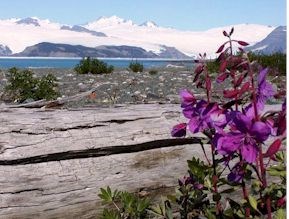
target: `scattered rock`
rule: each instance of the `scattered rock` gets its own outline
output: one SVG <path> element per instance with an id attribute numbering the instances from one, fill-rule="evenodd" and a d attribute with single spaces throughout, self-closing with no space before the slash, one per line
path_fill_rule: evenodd
<path id="1" fill-rule="evenodd" d="M 181 103 L 179 95 L 169 94 L 171 95 L 167 95 L 166 97 L 166 100 L 170 102 L 168 103 L 176 104 L 180 104 Z"/>
<path id="2" fill-rule="evenodd" d="M 147 98 L 152 99 L 160 99 L 160 98 L 157 94 L 150 92 L 149 91 L 146 95 Z"/>
<path id="3" fill-rule="evenodd" d="M 78 86 L 79 91 L 82 92 L 89 90 L 88 89 L 87 85 L 86 85 L 82 83 L 78 83 L 77 88 Z"/>
<path id="4" fill-rule="evenodd" d="M 26 99 L 23 103 L 30 103 L 36 101 L 34 99 L 30 98 Z"/>

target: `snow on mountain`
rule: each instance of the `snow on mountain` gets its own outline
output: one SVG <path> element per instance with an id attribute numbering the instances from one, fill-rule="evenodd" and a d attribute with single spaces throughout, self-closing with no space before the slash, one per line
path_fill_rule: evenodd
<path id="1" fill-rule="evenodd" d="M 99 28 L 108 28 L 113 26 L 126 27 L 137 25 L 130 20 L 126 20 L 122 18 L 116 16 L 106 17 L 102 16 L 104 17 L 101 17 L 95 21 L 88 23 L 84 26 L 88 29 L 92 29 L 95 30 Z"/>
<path id="2" fill-rule="evenodd" d="M 160 54 L 164 48 L 162 45 L 175 48 L 181 52 L 191 56 L 205 52 L 211 57 L 215 57 L 215 53 L 217 49 L 226 39 L 222 33 L 223 29 L 228 31 L 234 26 L 235 30 L 233 37 L 235 39 L 246 41 L 252 45 L 264 39 L 274 28 L 267 26 L 255 24 L 241 24 L 217 28 L 212 29 L 205 31 L 183 31 L 171 28 L 160 27 L 151 22 L 146 22 L 142 25 L 135 24 L 130 20 L 126 20 L 113 15 L 112 17 L 102 17 L 95 21 L 87 23 L 86 25 L 78 25 L 76 27 L 66 25 L 65 29 L 63 24 L 55 23 L 48 20 L 43 20 L 35 17 L 22 19 L 16 19 L 0 20 L 0 43 L 8 46 L 14 53 L 18 53 L 22 51 L 27 47 L 43 42 L 70 44 L 73 45 L 82 45 L 88 47 L 94 47 L 104 45 L 109 45 L 118 46 L 125 45 L 139 47 L 152 52 Z M 92 35 L 93 32 L 102 33 L 108 37 Z"/>
<path id="3" fill-rule="evenodd" d="M 155 22 L 151 21 L 147 21 L 139 25 L 141 26 L 153 28 L 158 27 L 158 26 Z"/>
<path id="4" fill-rule="evenodd" d="M 27 18 L 25 18 L 17 21 L 16 23 L 19 24 L 32 25 L 36 26 L 40 26 L 39 22 L 38 24 L 38 19 L 29 17 Z"/>
<path id="5" fill-rule="evenodd" d="M 12 54 L 12 52 L 8 46 L 0 44 L 0 56 L 8 56 Z"/>
<path id="6" fill-rule="evenodd" d="M 286 34 L 287 36 L 286 26 L 279 26 L 270 33 L 266 38 L 261 41 L 250 47 L 246 47 L 246 50 L 251 51 L 256 53 L 269 54 L 275 53 L 277 52 L 286 53 Z"/>
<path id="7" fill-rule="evenodd" d="M 117 46 L 126 45 L 141 47 L 148 51 L 159 51 L 161 48 L 161 46 L 153 43 L 145 42 L 141 42 L 135 39 L 129 40 L 123 39 L 116 36 L 105 37 L 92 35 L 91 32 L 81 32 L 62 29 L 61 28 L 63 25 L 46 20 L 37 19 L 39 26 L 23 24 L 17 24 L 17 20 L 18 21 L 22 19 L 11 19 L 7 20 L 0 20 L 0 43 L 8 46 L 14 53 L 18 53 L 23 51 L 26 47 L 34 45 L 42 42 L 61 43 L 75 45 L 81 45 L 89 47 L 94 47 L 102 45 L 113 45 Z M 94 29 L 89 31 L 95 31 Z"/>
<path id="8" fill-rule="evenodd" d="M 102 32 L 109 36 L 112 36 L 124 39 L 128 41 L 133 40 L 138 40 L 139 42 L 146 43 L 163 44 L 170 47 L 174 47 L 184 53 L 190 56 L 205 52 L 211 56 L 215 56 L 215 53 L 218 48 L 226 39 L 222 33 L 223 29 L 229 31 L 234 26 L 235 32 L 232 38 L 245 41 L 252 45 L 265 38 L 274 28 L 273 27 L 255 24 L 241 24 L 224 27 L 216 28 L 205 31 L 183 31 L 170 28 L 159 27 L 153 28 L 145 26 L 139 26 L 129 22 L 129 27 L 124 28 L 124 24 L 128 25 L 128 23 L 122 21 L 118 23 L 114 22 L 110 22 L 110 25 L 104 26 L 98 25 L 98 21 L 87 24 L 83 27 Z M 113 16 L 112 20 L 115 20 Z"/>

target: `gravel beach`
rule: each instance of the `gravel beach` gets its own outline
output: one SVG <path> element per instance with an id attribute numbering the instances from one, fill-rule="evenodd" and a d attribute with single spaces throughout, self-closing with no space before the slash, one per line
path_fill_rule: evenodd
<path id="1" fill-rule="evenodd" d="M 162 103 L 179 103 L 179 98 L 178 94 L 180 89 L 187 88 L 193 90 L 193 71 L 178 69 L 162 69 L 155 74 L 151 74 L 147 71 L 140 73 L 136 73 L 125 70 L 116 70 L 110 74 L 92 75 L 94 74 L 78 74 L 72 69 L 64 69 L 43 68 L 39 69 L 31 69 L 37 77 L 43 76 L 49 73 L 55 75 L 57 79 L 58 87 L 61 97 L 66 97 L 75 95 L 95 88 L 99 84 L 103 84 L 96 89 L 95 95 L 91 95 L 76 103 L 72 102 L 67 105 L 70 107 L 98 106 L 109 106 L 115 104 L 121 104 L 134 103 L 132 104 L 143 103 L 159 102 Z M 0 92 L 3 93 L 4 88 L 7 83 L 7 70 L 2 70 L 0 76 Z"/>
<path id="2" fill-rule="evenodd" d="M 64 105 L 67 107 L 73 108 L 94 106 L 103 107 L 107 107 L 116 104 L 128 104 L 151 103 L 180 103 L 179 91 L 186 88 L 192 91 L 195 95 L 204 96 L 205 94 L 203 90 L 197 89 L 193 82 L 193 69 L 176 67 L 174 68 L 166 68 L 158 69 L 157 73 L 151 75 L 148 70 L 141 73 L 136 73 L 123 69 L 119 69 L 110 74 L 103 74 L 99 75 L 87 74 L 84 75 L 78 74 L 72 69 L 64 69 L 46 68 L 30 69 L 37 77 L 45 75 L 49 73 L 55 75 L 57 79 L 58 87 L 61 97 L 66 97 L 75 95 L 96 88 L 95 94 L 90 95 L 77 102 L 70 102 Z M 0 73 L 0 87 L 1 103 L 5 100 L 3 93 L 4 88 L 7 83 L 7 70 L 2 70 Z M 221 90 L 223 85 L 226 87 L 229 83 L 221 84 L 213 83 L 213 90 Z M 214 97 L 219 99 L 220 95 L 216 93 Z M 104 84 L 98 87 L 98 84 Z M 283 79 L 278 80 L 283 82 Z"/>

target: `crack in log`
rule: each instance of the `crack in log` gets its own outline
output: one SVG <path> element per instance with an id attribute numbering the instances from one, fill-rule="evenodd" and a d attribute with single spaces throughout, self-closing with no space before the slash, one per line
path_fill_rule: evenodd
<path id="1" fill-rule="evenodd" d="M 27 208 L 36 207 L 43 206 L 39 204 L 35 204 L 33 205 L 20 205 L 22 206 L 16 205 L 11 205 L 3 207 L 0 207 L 0 210 L 14 208 Z M 4 217 L 5 214 L 3 214 L 1 212 L 1 217 L 3 215 Z M 6 216 L 7 215 L 8 215 L 7 213 Z"/>
<path id="2" fill-rule="evenodd" d="M 48 195 L 46 196 L 53 195 L 58 195 L 70 193 L 75 192 L 82 192 L 80 191 L 91 189 L 91 188 L 85 186 L 84 188 L 76 189 L 65 191 L 60 192 L 56 193 L 48 193 L 42 192 L 42 195 L 44 196 Z"/>
<path id="3" fill-rule="evenodd" d="M 33 146 L 35 145 L 44 143 L 44 142 L 56 139 L 62 139 L 71 138 L 71 136 L 68 136 L 64 137 L 55 137 L 44 139 L 41 141 L 35 142 L 30 144 L 26 144 L 16 145 L 12 147 L 6 148 L 1 148 L 1 145 L 0 146 L 0 154 L 2 154 L 6 151 L 11 150 L 13 150 L 17 148 L 21 148 Z M 6 143 L 8 142 L 3 142 Z M 0 143 L 1 144 L 1 141 Z"/>
<path id="4" fill-rule="evenodd" d="M 191 144 L 197 144 L 201 142 L 203 138 L 197 137 L 192 138 L 186 138 L 164 139 L 151 141 L 137 144 L 127 145 L 120 145 L 105 147 L 85 149 L 86 150 L 77 150 L 48 154 L 16 159 L 12 160 L 0 160 L 0 166 L 15 165 L 21 165 L 41 163 L 48 162 L 68 160 L 75 159 L 79 159 L 97 157 L 107 156 L 116 154 L 133 153 L 137 152 L 150 150 L 154 149 L 170 147 Z"/>
<path id="5" fill-rule="evenodd" d="M 25 132 L 26 131 L 22 131 L 22 129 L 18 130 L 11 130 L 10 133 L 22 134 L 31 135 L 43 135 L 48 133 L 43 132 L 39 132 L 39 133 L 27 131 Z"/>
<path id="6" fill-rule="evenodd" d="M 34 188 L 32 189 L 18 190 L 19 191 L 10 192 L 6 192 L 0 193 L 1 195 L 6 194 L 18 194 L 26 192 L 31 192 L 36 191 L 43 192 L 43 189 L 39 188 Z"/>
<path id="7" fill-rule="evenodd" d="M 50 131 L 66 131 L 73 130 L 84 129 L 88 129 L 98 127 L 108 126 L 107 125 L 101 124 L 95 124 L 93 125 L 80 125 L 72 127 L 64 128 L 48 128 L 45 130 Z"/>
<path id="8" fill-rule="evenodd" d="M 93 124 L 89 125 L 89 124 L 87 125 L 80 125 L 71 127 L 63 128 L 46 128 L 46 131 L 66 131 L 84 129 L 88 129 L 97 127 L 101 127 L 108 126 L 105 124 Z M 129 122 L 147 119 L 151 119 L 160 118 L 158 117 L 139 117 L 141 118 L 129 119 L 115 119 L 103 121 L 100 121 L 100 123 L 110 123 L 123 124 L 127 122 Z M 43 135 L 48 133 L 46 132 L 42 132 L 36 133 L 38 132 L 25 131 L 24 129 L 20 129 L 18 130 L 12 130 L 8 132 L 6 132 L 0 133 L 1 134 L 14 133 L 18 134 L 35 135 Z"/>
<path id="9" fill-rule="evenodd" d="M 127 122 L 137 121 L 140 120 L 150 119 L 161 118 L 159 117 L 138 117 L 140 118 L 128 119 L 115 119 L 104 121 L 102 122 L 106 123 L 110 123 L 123 124 Z"/>

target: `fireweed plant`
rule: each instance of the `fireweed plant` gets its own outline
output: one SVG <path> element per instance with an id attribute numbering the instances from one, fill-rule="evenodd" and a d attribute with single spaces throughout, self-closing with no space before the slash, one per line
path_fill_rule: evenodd
<path id="1" fill-rule="evenodd" d="M 175 137 L 185 137 L 187 132 L 204 134 L 207 140 L 201 143 L 206 163 L 195 158 L 188 162 L 189 170 L 189 175 L 179 180 L 179 185 L 176 196 L 170 199 L 178 204 L 181 218 L 188 218 L 193 212 L 211 218 L 260 218 L 265 217 L 270 218 L 285 218 L 286 196 L 286 160 L 284 148 L 286 137 L 286 101 L 275 111 L 263 112 L 266 101 L 272 97 L 283 98 L 277 90 L 266 79 L 268 69 L 263 69 L 259 72 L 253 72 L 254 62 L 250 61 L 245 51 L 240 47 L 237 53 L 233 54 L 233 45 L 240 46 L 248 46 L 246 42 L 232 39 L 233 27 L 230 32 L 222 31 L 227 40 L 217 51 L 219 65 L 219 73 L 216 78 L 217 84 L 226 83 L 221 99 L 216 102 L 212 100 L 212 79 L 208 72 L 206 64 L 206 54 L 201 55 L 194 73 L 194 81 L 197 87 L 206 90 L 206 99 L 198 99 L 188 90 L 180 91 L 182 113 L 189 122 L 179 124 L 173 127 L 171 134 Z M 241 198 L 240 194 L 235 201 L 232 197 L 231 192 L 243 193 Z M 208 144 L 211 151 L 210 155 L 206 154 L 205 148 Z"/>

